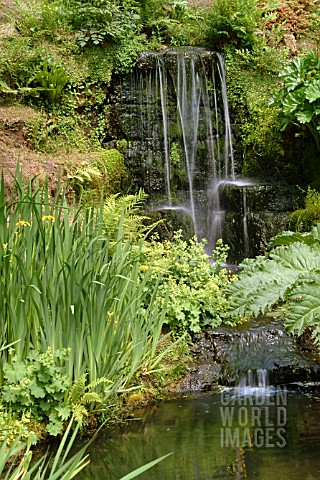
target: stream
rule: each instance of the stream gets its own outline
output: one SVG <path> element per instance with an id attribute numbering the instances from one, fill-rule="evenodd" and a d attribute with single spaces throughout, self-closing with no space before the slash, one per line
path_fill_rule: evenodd
<path id="1" fill-rule="evenodd" d="M 141 412 L 141 416 L 133 419 L 128 427 L 114 434 L 102 433 L 89 451 L 91 462 L 79 479 L 116 480 L 142 465 L 173 451 L 171 456 L 138 477 L 142 480 L 207 480 L 211 479 L 286 480 L 314 480 L 320 478 L 320 386 L 315 384 L 292 384 L 284 388 L 280 387 L 249 388 L 245 392 L 230 388 L 218 393 L 205 394 L 164 401 Z"/>

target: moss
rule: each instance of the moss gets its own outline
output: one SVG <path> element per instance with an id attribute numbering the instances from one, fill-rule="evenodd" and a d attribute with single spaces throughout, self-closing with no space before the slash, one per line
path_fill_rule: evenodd
<path id="1" fill-rule="evenodd" d="M 305 199 L 305 208 L 296 210 L 290 215 L 289 220 L 289 228 L 292 230 L 305 232 L 310 230 L 312 226 L 320 222 L 320 192 L 316 191 L 316 190 L 309 187 Z"/>
<path id="2" fill-rule="evenodd" d="M 273 173 L 278 163 L 283 163 L 284 152 L 282 144 L 282 137 L 280 131 L 280 125 L 277 114 L 277 110 L 268 106 L 268 102 L 279 84 L 279 80 L 277 76 L 278 70 L 282 64 L 279 52 L 276 61 L 272 58 L 272 51 L 264 59 L 265 63 L 259 58 L 260 52 L 234 51 L 229 50 L 226 54 L 228 90 L 228 97 L 231 109 L 237 119 L 234 128 L 243 158 L 242 174 L 252 176 L 259 176 L 261 172 L 268 171 L 270 166 Z"/>
<path id="3" fill-rule="evenodd" d="M 98 167 L 104 171 L 104 186 L 109 194 L 114 194 L 123 191 L 123 189 L 128 180 L 128 171 L 124 163 L 124 158 L 122 154 L 116 149 L 111 149 L 109 150 L 102 150 L 98 155 L 96 163 Z"/>
<path id="4" fill-rule="evenodd" d="M 102 191 L 105 197 L 117 193 L 125 192 L 128 182 L 128 171 L 124 163 L 124 156 L 116 149 L 107 150 L 101 149 L 97 152 L 91 154 L 90 161 L 83 162 L 76 170 L 72 165 L 68 174 L 68 176 L 71 186 L 78 196 L 82 195 L 82 201 L 91 203 L 100 199 Z"/>

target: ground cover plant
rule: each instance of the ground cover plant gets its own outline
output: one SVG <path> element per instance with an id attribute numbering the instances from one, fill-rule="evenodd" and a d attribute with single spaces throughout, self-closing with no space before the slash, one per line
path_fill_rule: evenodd
<path id="1" fill-rule="evenodd" d="M 168 325 L 174 332 L 180 334 L 186 332 L 190 334 L 199 332 L 208 327 L 218 327 L 222 322 L 228 323 L 226 292 L 227 285 L 236 278 L 223 267 L 227 259 L 228 247 L 219 240 L 212 256 L 205 252 L 205 240 L 200 242 L 194 237 L 188 241 L 184 240 L 181 231 L 177 231 L 171 241 L 158 242 L 156 239 L 145 245 L 143 250 L 147 264 L 141 266 L 139 270 L 153 272 L 148 281 L 152 292 L 152 286 L 156 280 L 159 273 L 161 273 L 161 278 L 157 296 L 160 303 L 167 302 L 167 306 L 164 323 Z M 170 287 L 170 294 L 166 301 L 168 286 Z"/>
<path id="2" fill-rule="evenodd" d="M 311 50 L 306 55 L 302 55 L 294 60 L 279 73 L 283 81 L 283 88 L 271 99 L 271 103 L 278 106 L 281 120 L 281 129 L 285 130 L 291 122 L 307 128 L 313 136 L 318 152 L 320 149 L 320 87 L 320 56 L 315 52 Z"/>

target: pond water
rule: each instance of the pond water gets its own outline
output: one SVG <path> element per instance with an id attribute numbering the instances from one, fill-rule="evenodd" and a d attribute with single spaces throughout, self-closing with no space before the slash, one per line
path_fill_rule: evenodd
<path id="1" fill-rule="evenodd" d="M 242 392 L 230 389 L 220 393 L 181 398 L 162 402 L 146 411 L 123 430 L 115 434 L 102 433 L 90 450 L 91 463 L 79 478 L 86 479 L 117 480 L 138 467 L 172 451 L 171 456 L 138 477 L 142 480 L 207 480 L 211 479 L 286 480 L 314 480 L 320 478 L 320 386 L 302 386 L 296 385 L 285 388 L 257 388 Z"/>

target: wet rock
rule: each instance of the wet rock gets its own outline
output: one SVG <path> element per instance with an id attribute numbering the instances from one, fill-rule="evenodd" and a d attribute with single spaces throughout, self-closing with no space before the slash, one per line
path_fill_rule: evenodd
<path id="1" fill-rule="evenodd" d="M 221 328 L 204 332 L 193 337 L 194 343 L 191 349 L 194 359 L 194 363 L 184 381 L 180 383 L 179 388 L 183 391 L 209 391 L 221 386 L 237 386 L 242 382 L 248 371 L 252 372 L 250 379 L 257 379 L 259 376 L 257 372 L 265 371 L 271 385 L 284 385 L 300 382 L 320 382 L 320 357 L 311 346 L 310 335 L 306 334 L 304 338 L 298 338 L 285 332 L 281 322 L 265 318 L 261 318 L 235 328 Z"/>

